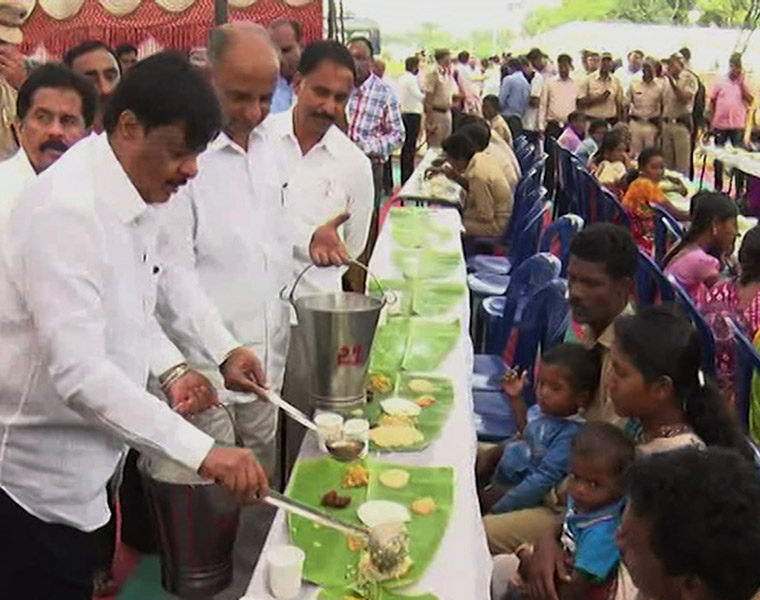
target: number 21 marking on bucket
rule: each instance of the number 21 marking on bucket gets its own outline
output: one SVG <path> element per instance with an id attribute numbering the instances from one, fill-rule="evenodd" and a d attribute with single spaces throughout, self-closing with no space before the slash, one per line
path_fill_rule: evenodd
<path id="1" fill-rule="evenodd" d="M 362 345 L 356 345 L 352 347 L 343 346 L 338 350 L 337 359 L 337 364 L 340 366 L 359 366 L 362 362 Z"/>

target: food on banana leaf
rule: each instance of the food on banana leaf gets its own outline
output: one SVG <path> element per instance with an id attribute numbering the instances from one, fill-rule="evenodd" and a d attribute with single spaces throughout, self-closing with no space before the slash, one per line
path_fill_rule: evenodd
<path id="1" fill-rule="evenodd" d="M 352 552 L 365 548 L 365 539 L 360 536 L 348 534 L 346 537 L 346 541 L 348 549 Z"/>
<path id="2" fill-rule="evenodd" d="M 422 442 L 424 438 L 423 434 L 413 426 L 387 425 L 381 425 L 370 430 L 369 434 L 371 441 L 380 448 L 407 447 Z"/>
<path id="3" fill-rule="evenodd" d="M 403 398 L 393 397 L 381 401 L 381 407 L 386 414 L 393 416 L 402 416 L 415 417 L 419 415 L 422 409 L 415 403 Z"/>
<path id="4" fill-rule="evenodd" d="M 357 513 L 358 518 L 366 525 L 371 528 L 379 527 L 383 525 L 392 524 L 401 524 L 410 521 L 411 517 L 407 508 L 399 503 L 383 500 L 373 500 L 364 503 L 358 508 Z"/>
<path id="5" fill-rule="evenodd" d="M 365 468 L 361 466 L 354 466 L 347 469 L 343 479 L 343 488 L 351 488 L 366 487 L 369 482 L 369 471 Z"/>
<path id="6" fill-rule="evenodd" d="M 434 500 L 430 497 L 426 497 L 418 500 L 412 503 L 411 508 L 412 512 L 421 516 L 429 516 L 437 510 L 437 506 Z"/>
<path id="7" fill-rule="evenodd" d="M 385 486 L 392 489 L 402 489 L 408 485 L 410 478 L 410 472 L 400 469 L 390 469 L 381 473 L 379 477 L 380 482 Z"/>
<path id="8" fill-rule="evenodd" d="M 417 398 L 415 402 L 418 406 L 422 407 L 422 408 L 431 406 L 437 402 L 435 397 L 431 395 L 424 395 Z"/>
<path id="9" fill-rule="evenodd" d="M 386 393 L 390 391 L 392 387 L 392 381 L 388 376 L 381 374 L 374 374 L 369 376 L 368 389 L 374 393 Z"/>
<path id="10" fill-rule="evenodd" d="M 359 578 L 370 581 L 386 581 L 392 579 L 399 579 L 407 573 L 412 564 L 409 554 L 409 535 L 407 530 L 401 525 L 394 523 L 384 523 L 372 528 L 370 539 L 367 549 L 363 552 L 359 567 Z"/>
<path id="11" fill-rule="evenodd" d="M 331 490 L 322 496 L 321 503 L 323 506 L 341 509 L 347 507 L 351 502 L 351 496 L 340 496 L 336 490 Z"/>
<path id="12" fill-rule="evenodd" d="M 413 392 L 423 394 L 428 394 L 433 392 L 437 389 L 436 385 L 428 380 L 424 379 L 413 379 L 408 382 L 407 387 Z"/>
<path id="13" fill-rule="evenodd" d="M 408 416 L 402 415 L 388 415 L 384 414 L 379 418 L 378 425 L 395 426 L 415 427 L 415 422 L 413 418 Z"/>

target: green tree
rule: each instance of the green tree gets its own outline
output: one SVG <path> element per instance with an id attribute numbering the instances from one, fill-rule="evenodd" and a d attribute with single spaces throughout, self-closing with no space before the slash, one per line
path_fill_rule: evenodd
<path id="1" fill-rule="evenodd" d="M 602 0 L 595 2 L 587 0 L 562 0 L 558 7 L 539 7 L 530 14 L 526 20 L 524 27 L 527 34 L 532 35 L 571 21 L 593 21 L 616 20 L 640 23 L 685 23 L 689 21 L 690 12 L 696 9 L 699 14 L 698 22 L 702 24 L 751 29 L 758 9 L 758 0 Z"/>

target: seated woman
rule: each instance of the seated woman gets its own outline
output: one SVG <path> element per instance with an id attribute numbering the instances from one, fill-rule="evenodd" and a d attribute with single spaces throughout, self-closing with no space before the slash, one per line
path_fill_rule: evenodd
<path id="1" fill-rule="evenodd" d="M 666 257 L 663 265 L 666 273 L 673 276 L 680 285 L 697 301 L 703 298 L 703 294 L 717 283 L 724 267 L 733 250 L 737 234 L 737 222 L 738 210 L 734 201 L 722 194 L 714 192 L 702 192 L 693 198 L 693 213 L 690 227 L 684 239 L 674 247 Z"/>
<path id="2" fill-rule="evenodd" d="M 760 329 L 760 227 L 756 226 L 744 236 L 738 255 L 738 276 L 727 279 L 713 286 L 706 294 L 700 306 L 700 310 L 711 325 L 716 341 L 716 365 L 721 382 L 729 393 L 733 390 L 732 382 L 735 370 L 735 362 L 733 337 L 728 320 L 732 320 L 739 325 L 750 340 L 754 339 Z"/>
<path id="3" fill-rule="evenodd" d="M 689 216 L 687 212 L 679 209 L 668 200 L 660 186 L 664 178 L 665 168 L 663 154 L 659 149 L 651 148 L 646 148 L 641 153 L 638 159 L 638 176 L 630 185 L 623 198 L 622 202 L 631 215 L 632 219 L 632 233 L 637 245 L 651 253 L 654 245 L 654 206 L 659 206 L 663 208 L 675 218 L 680 221 L 688 220 Z"/>
<path id="4" fill-rule="evenodd" d="M 459 131 L 443 141 L 442 147 L 446 155 L 447 163 L 439 167 L 432 167 L 428 172 L 440 172 L 463 187 L 467 193 L 463 214 L 463 222 L 466 237 L 499 237 L 505 230 L 513 208 L 512 190 L 503 170 L 495 159 L 478 150 L 472 139 L 465 132 Z"/>
<path id="5" fill-rule="evenodd" d="M 589 170 L 600 183 L 618 197 L 622 197 L 625 187 L 625 181 L 629 166 L 627 151 L 627 145 L 624 132 L 618 129 L 609 131 L 605 133 L 598 151 L 592 157 L 589 164 Z"/>

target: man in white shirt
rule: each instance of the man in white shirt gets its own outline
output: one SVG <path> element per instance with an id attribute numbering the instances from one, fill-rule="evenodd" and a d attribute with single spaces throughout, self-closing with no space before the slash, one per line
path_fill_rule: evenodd
<path id="1" fill-rule="evenodd" d="M 623 89 L 623 93 L 627 94 L 628 89 L 632 81 L 643 78 L 644 53 L 640 50 L 634 49 L 628 53 L 627 59 L 628 63 L 626 66 L 622 67 L 615 72 L 615 76 L 618 77 Z"/>
<path id="2" fill-rule="evenodd" d="M 281 390 L 290 332 L 289 307 L 279 296 L 280 290 L 292 282 L 294 241 L 303 249 L 307 263 L 343 264 L 342 245 L 333 225 L 321 226 L 344 211 L 328 217 L 310 227 L 300 227 L 285 207 L 272 144 L 261 124 L 268 115 L 279 67 L 277 52 L 265 30 L 254 24 L 237 23 L 221 26 L 214 31 L 209 51 L 211 79 L 222 107 L 224 122 L 222 132 L 199 158 L 198 176 L 180 191 L 164 212 L 160 249 L 163 260 L 171 266 L 166 273 L 173 290 L 199 288 L 215 307 L 229 332 L 263 359 L 265 377 L 250 386 L 226 392 L 215 361 L 210 360 L 197 339 L 189 339 L 177 326 L 185 318 L 159 299 L 159 318 L 169 336 L 193 365 L 216 384 L 221 399 L 234 416 L 237 434 L 270 473 L 274 471 L 277 408 L 256 394 L 265 395 L 267 384 L 278 395 Z M 211 431 L 230 430 L 225 410 L 200 417 L 210 420 Z M 334 247 L 324 245 L 325 238 L 335 241 Z M 235 441 L 231 431 L 227 432 L 229 443 Z"/>
<path id="3" fill-rule="evenodd" d="M 540 111 L 540 102 L 543 91 L 544 83 L 543 77 L 540 72 L 546 68 L 546 56 L 542 51 L 537 48 L 533 48 L 526 57 L 526 62 L 523 69 L 524 73 L 530 84 L 530 94 L 528 107 L 523 116 L 522 121 L 523 128 L 527 138 L 535 145 L 538 153 L 541 138 L 539 113 Z"/>
<path id="4" fill-rule="evenodd" d="M 74 73 L 64 65 L 46 64 L 35 70 L 20 88 L 16 109 L 18 121 L 16 128 L 21 147 L 11 158 L 0 163 L 0 227 L 10 215 L 26 185 L 63 155 L 72 145 L 87 135 L 93 123 L 97 100 L 94 88 L 88 80 Z"/>
<path id="5" fill-rule="evenodd" d="M 265 125 L 271 134 L 283 183 L 283 199 L 292 226 L 308 231 L 327 220 L 342 215 L 351 215 L 343 226 L 343 237 L 350 257 L 360 256 L 366 245 L 373 208 L 373 184 L 370 160 L 336 125 L 344 111 L 354 84 L 355 67 L 351 55 L 346 48 L 333 41 L 320 41 L 309 45 L 304 50 L 299 68 L 294 78 L 297 100 L 292 111 L 271 117 Z M 308 362 L 296 327 L 287 363 L 285 398 L 308 410 Z M 341 291 L 341 269 L 308 270 L 298 286 L 297 294 L 331 293 Z M 308 249 L 302 244 L 295 247 L 296 268 L 293 277 L 310 265 Z M 289 451 L 295 452 L 301 429 L 288 430 Z"/>
<path id="6" fill-rule="evenodd" d="M 405 66 L 405 71 L 398 79 L 398 91 L 401 113 L 405 131 L 405 140 L 402 148 L 400 164 L 401 168 L 401 181 L 402 185 L 410 178 L 414 170 L 414 162 L 417 144 L 420 132 L 424 97 L 425 95 L 421 88 L 418 76 L 419 70 L 419 57 L 411 56 L 406 59 Z"/>
<path id="7" fill-rule="evenodd" d="M 266 474 L 249 449 L 214 448 L 214 441 L 144 389 L 158 341 L 153 310 L 161 268 L 155 260 L 158 222 L 153 205 L 161 204 L 196 174 L 196 157 L 219 128 L 221 118 L 212 90 L 199 73 L 177 53 L 161 53 L 139 63 L 114 93 L 103 117 L 107 134 L 82 140 L 26 189 L 3 234 L 0 267 L 0 526 L 0 589 L 4 598 L 90 599 L 94 554 L 92 533 L 109 520 L 105 488 L 128 444 L 146 453 L 166 456 L 211 481 L 218 481 L 243 502 L 268 491 Z M 197 332 L 223 369 L 228 385 L 247 380 L 252 363 L 249 351 L 238 349 L 236 341 L 210 318 L 192 318 L 207 327 Z"/>

